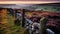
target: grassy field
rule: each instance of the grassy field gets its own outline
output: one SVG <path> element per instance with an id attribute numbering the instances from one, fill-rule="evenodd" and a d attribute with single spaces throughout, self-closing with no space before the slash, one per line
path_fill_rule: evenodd
<path id="1" fill-rule="evenodd" d="M 15 19 L 14 16 L 13 16 L 10 14 L 5 15 L 8 17 L 6 17 L 7 19 L 7 23 L 5 24 L 0 24 L 0 28 L 1 26 L 0 30 L 0 34 L 24 34 L 25 30 L 21 25 L 19 26 L 15 25 L 14 22 Z"/>
<path id="2" fill-rule="evenodd" d="M 22 26 L 21 25 L 19 26 L 15 25 L 14 22 L 15 18 L 10 14 L 8 16 L 7 14 L 8 24 L 8 25 L 10 29 L 12 34 L 24 34 L 24 30 Z"/>

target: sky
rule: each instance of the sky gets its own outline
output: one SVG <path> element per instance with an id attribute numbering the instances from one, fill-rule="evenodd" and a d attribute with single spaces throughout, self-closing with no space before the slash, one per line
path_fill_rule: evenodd
<path id="1" fill-rule="evenodd" d="M 60 0 L 0 0 L 1 1 L 60 1 Z"/>

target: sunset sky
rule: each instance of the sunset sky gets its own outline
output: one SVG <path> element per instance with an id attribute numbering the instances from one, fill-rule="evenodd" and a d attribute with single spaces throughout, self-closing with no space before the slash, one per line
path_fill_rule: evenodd
<path id="1" fill-rule="evenodd" d="M 1 1 L 60 1 L 60 0 L 0 0 Z"/>

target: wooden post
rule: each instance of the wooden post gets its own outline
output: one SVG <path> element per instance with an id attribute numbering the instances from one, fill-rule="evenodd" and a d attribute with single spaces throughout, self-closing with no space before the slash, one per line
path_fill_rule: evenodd
<path id="1" fill-rule="evenodd" d="M 22 27 L 24 27 L 24 21 L 25 21 L 24 17 L 25 13 L 25 9 L 23 9 L 22 16 Z"/>

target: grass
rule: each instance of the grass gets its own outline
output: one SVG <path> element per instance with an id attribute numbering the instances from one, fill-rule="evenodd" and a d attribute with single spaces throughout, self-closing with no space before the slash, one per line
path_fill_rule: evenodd
<path id="1" fill-rule="evenodd" d="M 21 26 L 22 25 L 18 26 L 14 24 L 14 20 L 15 18 L 10 14 L 8 14 L 7 17 L 8 21 L 8 25 L 11 31 L 11 34 L 24 34 L 24 30 L 25 31 L 23 27 Z"/>

